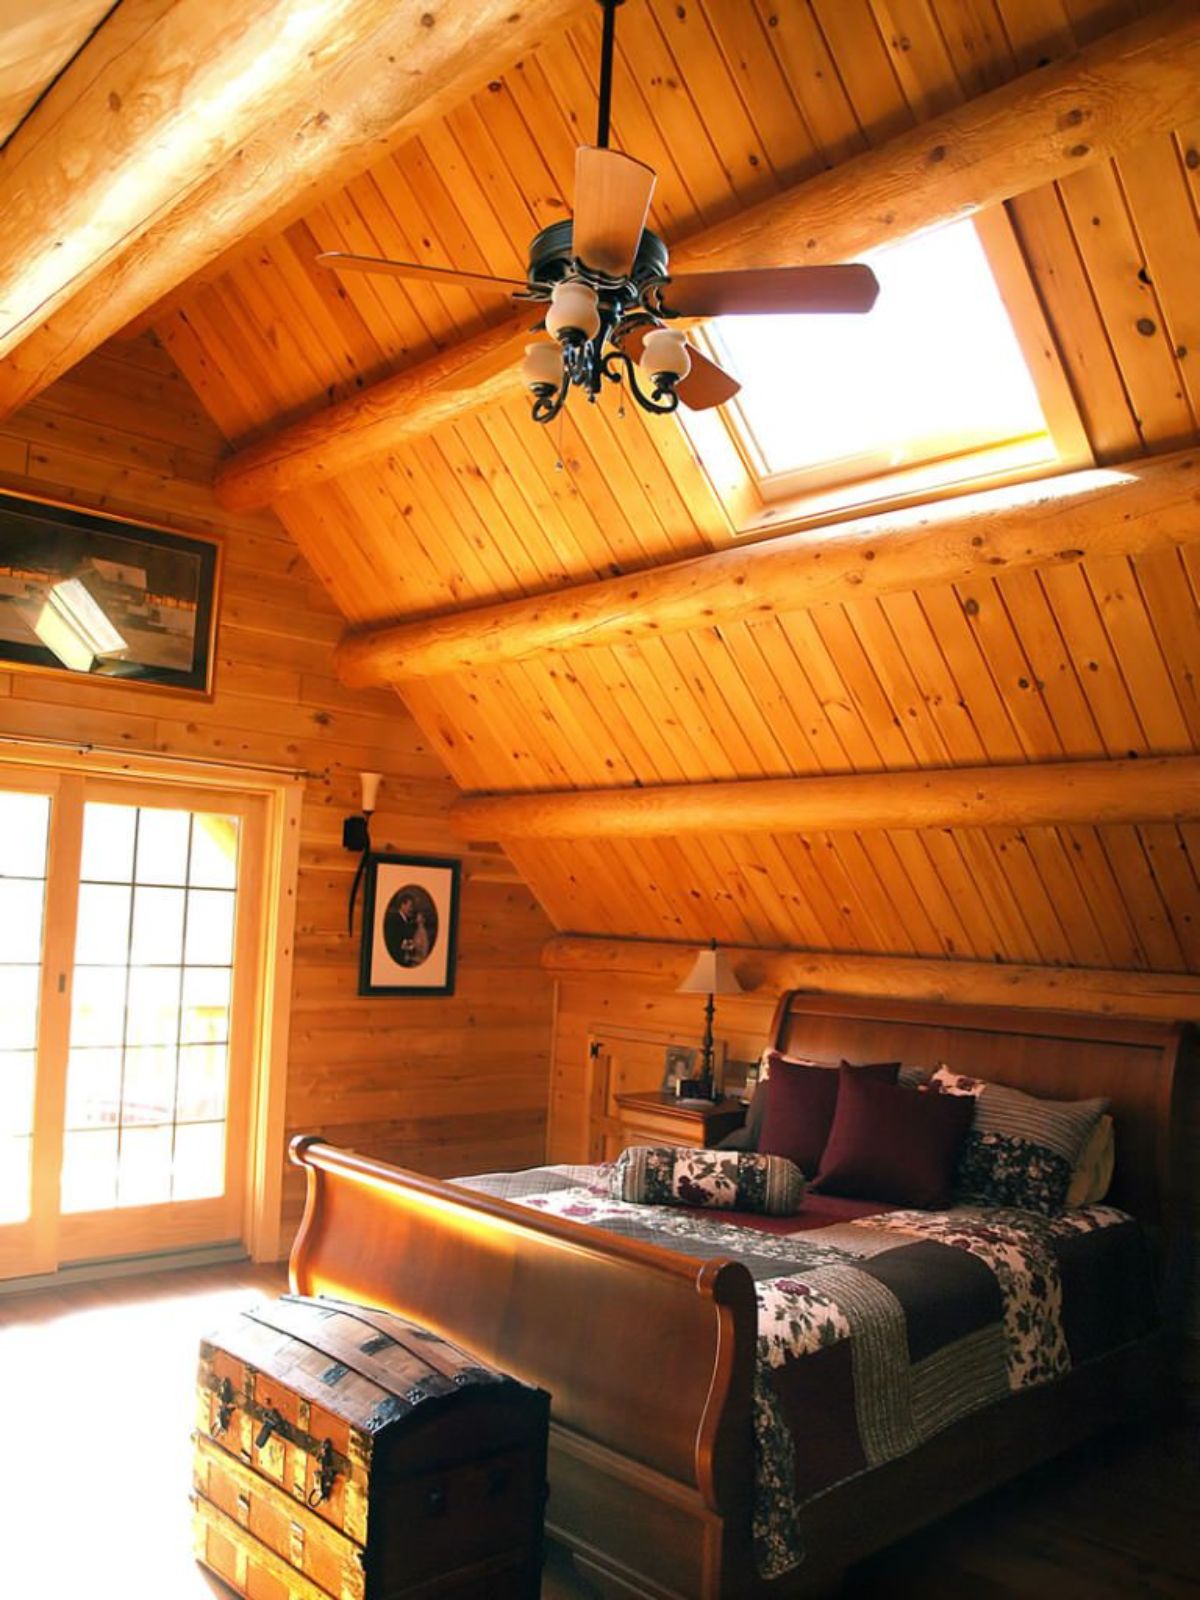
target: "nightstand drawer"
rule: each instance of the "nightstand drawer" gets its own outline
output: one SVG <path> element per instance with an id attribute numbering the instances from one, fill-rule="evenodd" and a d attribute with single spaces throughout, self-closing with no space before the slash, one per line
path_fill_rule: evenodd
<path id="1" fill-rule="evenodd" d="M 745 1108 L 740 1102 L 732 1100 L 717 1102 L 679 1100 L 666 1094 L 642 1092 L 616 1096 L 621 1130 L 622 1148 L 638 1145 L 674 1145 L 695 1148 L 711 1147 L 744 1123 Z"/>

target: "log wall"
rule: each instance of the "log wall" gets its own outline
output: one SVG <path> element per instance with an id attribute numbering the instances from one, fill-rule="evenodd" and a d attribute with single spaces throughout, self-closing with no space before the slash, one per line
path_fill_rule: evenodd
<path id="1" fill-rule="evenodd" d="M 39 735 L 174 753 L 309 768 L 304 796 L 287 1106 L 288 1131 L 321 1131 L 328 1139 L 437 1174 L 528 1164 L 543 1154 L 552 982 L 537 962 L 550 925 L 508 862 L 496 851 L 467 851 L 454 840 L 444 819 L 457 790 L 396 696 L 384 691 L 347 691 L 334 678 L 330 656 L 343 620 L 273 515 L 235 516 L 219 511 L 208 488 L 221 442 L 162 350 L 149 338 L 101 351 L 0 430 L 0 486 L 225 537 L 226 563 L 214 699 L 209 702 L 55 675 L 0 672 L 0 734 Z M 346 935 L 346 902 L 355 860 L 340 848 L 341 817 L 358 806 L 358 772 L 365 768 L 385 773 L 372 834 L 377 848 L 464 856 L 457 993 L 453 998 L 361 999 L 356 995 L 357 941 Z M 299 1215 L 299 1176 L 286 1184 L 285 1233 Z"/>

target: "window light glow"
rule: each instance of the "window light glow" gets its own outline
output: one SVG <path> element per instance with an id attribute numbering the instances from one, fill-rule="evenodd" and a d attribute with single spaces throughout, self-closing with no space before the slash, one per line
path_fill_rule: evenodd
<path id="1" fill-rule="evenodd" d="M 118 654 L 126 648 L 126 642 L 98 603 L 79 579 L 68 579 L 54 585 L 33 624 L 35 632 L 45 645 L 71 670 L 89 672 L 97 656 Z"/>
<path id="2" fill-rule="evenodd" d="M 759 478 L 806 473 L 847 481 L 1004 442 L 1043 439 L 1049 431 L 1034 383 L 976 230 L 968 220 L 865 255 L 880 279 L 881 291 L 873 312 L 862 317 L 809 315 L 720 318 L 710 329 L 721 364 L 729 366 L 745 385 L 734 407 L 739 434 Z"/>

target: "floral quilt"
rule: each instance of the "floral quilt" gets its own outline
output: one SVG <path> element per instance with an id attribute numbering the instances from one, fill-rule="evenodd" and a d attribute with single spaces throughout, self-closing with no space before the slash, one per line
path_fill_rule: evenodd
<path id="1" fill-rule="evenodd" d="M 1149 1332 L 1155 1316 L 1149 1252 L 1138 1224 L 1115 1208 L 1096 1204 L 1052 1218 L 1014 1209 L 962 1207 L 946 1212 L 892 1210 L 814 1228 L 801 1212 L 796 1232 L 763 1234 L 722 1216 L 685 1207 L 645 1206 L 611 1198 L 603 1167 L 550 1167 L 460 1180 L 468 1186 L 513 1202 L 700 1258 L 737 1257 L 754 1278 L 758 1304 L 758 1368 L 755 1387 L 756 1474 L 755 1539 L 757 1567 L 764 1579 L 781 1575 L 802 1560 L 798 1512 L 807 1501 L 862 1472 L 905 1454 L 964 1415 L 1015 1391 L 1057 1380 L 1078 1364 Z"/>

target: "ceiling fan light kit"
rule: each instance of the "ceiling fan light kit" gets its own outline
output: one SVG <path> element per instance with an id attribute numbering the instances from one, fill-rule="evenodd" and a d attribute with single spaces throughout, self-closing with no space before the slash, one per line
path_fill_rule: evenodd
<path id="1" fill-rule="evenodd" d="M 545 321 L 547 331 L 562 343 L 575 343 L 594 339 L 602 326 L 597 291 L 580 278 L 565 278 L 554 287 Z"/>
<path id="2" fill-rule="evenodd" d="M 870 311 L 879 287 L 866 265 L 769 268 L 670 275 L 667 245 L 645 225 L 656 180 L 650 167 L 608 147 L 615 36 L 615 12 L 626 0 L 597 0 L 604 12 L 596 145 L 579 147 L 576 154 L 574 218 L 546 227 L 532 240 L 526 282 L 335 252 L 322 253 L 317 260 L 335 270 L 376 272 L 494 293 L 546 307 L 544 327 L 550 338 L 527 344 L 520 373 L 532 396 L 532 419 L 547 424 L 560 414 L 573 387 L 594 403 L 606 383 L 623 383 L 643 410 L 660 415 L 673 413 L 681 402 L 696 411 L 723 404 L 736 394 L 740 384 L 669 324 L 674 320 L 741 314 Z"/>
<path id="3" fill-rule="evenodd" d="M 564 367 L 562 352 L 557 345 L 549 341 L 535 341 L 525 346 L 525 356 L 522 366 L 522 376 L 528 387 L 535 393 L 545 390 L 556 393 L 562 382 Z"/>

